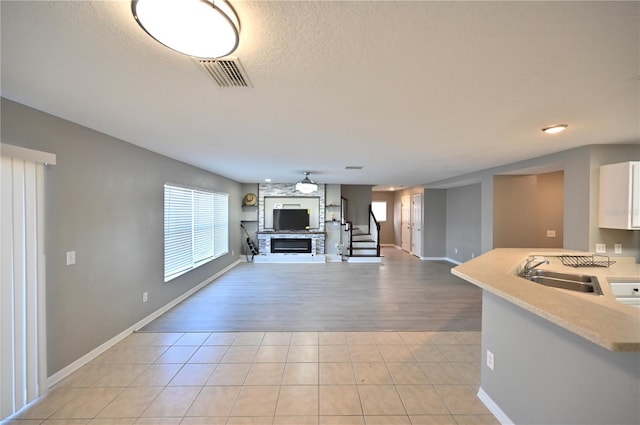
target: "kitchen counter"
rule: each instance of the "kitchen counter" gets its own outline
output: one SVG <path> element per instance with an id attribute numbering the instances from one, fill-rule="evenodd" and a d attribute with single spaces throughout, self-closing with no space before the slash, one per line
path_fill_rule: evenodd
<path id="1" fill-rule="evenodd" d="M 616 262 L 609 267 L 583 267 L 577 268 L 563 265 L 557 255 L 592 255 L 590 253 L 553 249 L 514 249 L 504 248 L 494 250 L 467 262 L 452 269 L 452 273 L 474 284 L 491 293 L 594 343 L 611 351 L 632 352 L 640 352 L 640 308 L 622 304 L 616 300 L 609 284 L 609 278 L 632 278 L 640 276 L 640 268 L 633 258 L 619 257 L 611 257 Z M 542 255 L 551 263 L 537 268 L 597 276 L 604 295 L 600 296 L 544 286 L 517 276 L 517 268 L 531 255 Z"/>
<path id="2" fill-rule="evenodd" d="M 616 262 L 608 267 L 569 267 L 562 264 L 558 255 L 592 255 L 588 253 L 564 250 L 496 249 L 452 269 L 452 273 L 482 288 L 481 381 L 478 397 L 501 423 L 526 424 L 582 424 L 601 425 L 605 423 L 637 425 L 640 421 L 638 402 L 640 398 L 640 308 L 617 302 L 608 281 L 620 282 L 639 277 L 640 269 L 633 258 L 611 257 Z M 603 295 L 585 293 L 545 286 L 517 276 L 518 268 L 532 255 L 545 257 L 551 263 L 537 268 L 555 271 L 597 276 Z"/>

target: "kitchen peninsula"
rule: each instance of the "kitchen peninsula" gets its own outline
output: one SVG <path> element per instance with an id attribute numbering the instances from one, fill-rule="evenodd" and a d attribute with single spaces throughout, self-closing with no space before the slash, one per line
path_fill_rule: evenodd
<path id="1" fill-rule="evenodd" d="M 608 267 L 573 268 L 562 264 L 557 256 L 572 254 L 591 255 L 560 250 L 496 249 L 454 268 L 451 272 L 483 289 L 481 388 L 478 395 L 502 423 L 529 424 L 640 424 L 640 308 L 617 302 L 608 282 L 623 278 L 638 278 L 640 271 L 633 258 L 615 257 L 616 263 Z M 532 255 L 543 256 L 551 263 L 539 267 L 556 271 L 597 276 L 603 295 L 571 291 L 542 285 L 517 276 L 517 269 Z"/>

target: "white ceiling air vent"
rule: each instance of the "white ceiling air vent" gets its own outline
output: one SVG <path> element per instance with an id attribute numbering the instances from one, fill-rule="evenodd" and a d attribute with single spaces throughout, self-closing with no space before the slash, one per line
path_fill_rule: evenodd
<path id="1" fill-rule="evenodd" d="M 217 83 L 221 87 L 250 87 L 251 85 L 249 80 L 238 58 L 233 57 L 229 57 L 224 59 L 196 59 L 201 65 Z"/>

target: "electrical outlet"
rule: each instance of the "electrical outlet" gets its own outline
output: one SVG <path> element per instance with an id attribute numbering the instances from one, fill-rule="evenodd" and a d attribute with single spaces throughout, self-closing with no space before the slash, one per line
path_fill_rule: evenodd
<path id="1" fill-rule="evenodd" d="M 72 265 L 76 263 L 76 252 L 74 251 L 68 251 L 70 252 L 66 252 L 66 264 L 67 266 Z"/>
<path id="2" fill-rule="evenodd" d="M 148 301 L 148 292 L 144 292 L 142 295 L 142 302 L 145 303 Z"/>
<path id="3" fill-rule="evenodd" d="M 595 246 L 595 252 L 601 254 L 606 253 L 606 244 L 598 244 L 598 242 Z"/>
<path id="4" fill-rule="evenodd" d="M 489 369 L 494 370 L 494 364 L 495 360 L 494 355 L 491 351 L 487 350 L 486 355 L 486 364 Z"/>
<path id="5" fill-rule="evenodd" d="M 554 230 L 547 230 L 546 235 L 546 236 L 551 238 L 552 237 L 556 237 L 556 231 Z"/>
<path id="6" fill-rule="evenodd" d="M 454 248 L 454 253 L 457 254 L 458 254 L 458 249 L 456 248 Z"/>
<path id="7" fill-rule="evenodd" d="M 614 253 L 617 254 L 622 254 L 622 244 L 615 244 L 614 247 Z"/>
<path id="8" fill-rule="evenodd" d="M 475 258 L 475 253 L 472 253 L 471 256 L 472 259 Z"/>

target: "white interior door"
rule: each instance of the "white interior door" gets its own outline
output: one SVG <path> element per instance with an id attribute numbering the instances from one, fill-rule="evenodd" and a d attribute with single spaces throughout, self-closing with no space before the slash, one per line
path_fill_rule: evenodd
<path id="1" fill-rule="evenodd" d="M 403 196 L 401 199 L 401 246 L 404 251 L 411 252 L 411 200 L 410 196 Z"/>
<path id="2" fill-rule="evenodd" d="M 422 234 L 421 230 L 422 224 L 422 194 L 414 194 L 411 198 L 411 253 L 418 257 L 422 257 Z"/>

